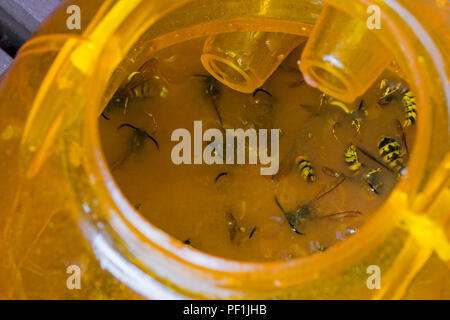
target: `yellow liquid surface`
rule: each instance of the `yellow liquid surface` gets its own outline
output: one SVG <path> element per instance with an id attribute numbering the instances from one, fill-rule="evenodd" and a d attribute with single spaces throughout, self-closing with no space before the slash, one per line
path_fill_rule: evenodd
<path id="1" fill-rule="evenodd" d="M 199 62 L 204 40 L 194 40 L 166 49 L 155 57 L 146 73 L 153 74 L 148 82 L 153 88 L 150 98 L 134 97 L 114 99 L 99 120 L 100 132 L 106 157 L 117 183 L 132 205 L 151 223 L 188 245 L 210 254 L 238 260 L 253 261 L 285 260 L 317 254 L 358 232 L 371 215 L 387 198 L 399 179 L 397 175 L 358 150 L 359 161 L 364 165 L 357 174 L 349 170 L 344 160 L 345 151 L 351 143 L 363 149 L 379 161 L 378 142 L 381 136 L 388 136 L 398 140 L 403 149 L 411 151 L 415 133 L 414 126 L 402 130 L 398 123 L 403 123 L 405 115 L 400 99 L 394 98 L 388 105 L 380 106 L 377 102 L 382 93 L 379 87 L 382 79 L 404 83 L 393 71 L 386 71 L 365 95 L 348 108 L 357 110 L 363 100 L 362 109 L 354 113 L 347 113 L 316 89 L 310 87 L 303 82 L 297 64 L 302 48 L 297 48 L 263 86 L 270 95 L 261 91 L 256 95 L 238 93 L 219 83 L 218 88 L 220 93 L 215 101 L 205 94 L 205 78 L 197 75 L 208 75 Z M 174 165 L 171 158 L 172 149 L 178 142 L 171 141 L 171 134 L 175 129 L 186 128 L 194 137 L 194 121 L 202 120 L 204 130 L 221 127 L 214 103 L 223 121 L 223 127 L 233 129 L 244 128 L 280 129 L 280 170 L 276 176 L 261 176 L 260 165 Z M 311 163 L 315 176 L 315 182 L 306 182 L 296 168 L 295 158 L 305 156 Z M 365 178 L 369 170 L 380 168 L 377 181 L 383 184 L 377 194 L 371 190 Z M 303 207 L 309 209 L 309 215 L 300 217 L 295 225 L 296 233 L 285 216 Z M 140 148 L 133 141 L 136 132 L 129 124 L 144 131 L 158 142 L 159 150 L 150 138 L 144 138 Z M 355 123 L 355 119 L 360 121 L 359 131 Z M 284 212 L 276 205 L 277 198 Z M 348 211 L 355 214 L 335 214 Z"/>

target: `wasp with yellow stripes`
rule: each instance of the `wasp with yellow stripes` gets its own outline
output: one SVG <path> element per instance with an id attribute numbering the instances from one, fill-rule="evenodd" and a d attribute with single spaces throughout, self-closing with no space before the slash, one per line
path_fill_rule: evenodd
<path id="1" fill-rule="evenodd" d="M 417 116 L 417 112 L 415 99 L 413 95 L 409 92 L 408 92 L 403 95 L 402 102 L 403 105 L 405 110 L 405 120 L 403 125 L 404 129 L 415 124 Z"/>
<path id="2" fill-rule="evenodd" d="M 352 143 L 346 150 L 344 156 L 346 164 L 349 170 L 355 173 L 355 174 L 358 173 L 362 166 L 362 164 L 359 160 L 358 158 L 357 149 Z"/>
<path id="3" fill-rule="evenodd" d="M 159 61 L 155 58 L 152 58 L 143 64 L 139 70 L 130 73 L 124 82 L 118 89 L 109 103 L 103 111 L 101 115 L 105 120 L 110 120 L 109 114 L 110 114 L 117 109 L 123 110 L 123 114 L 127 113 L 129 101 L 132 99 L 139 99 L 161 97 L 166 97 L 168 93 L 167 81 L 160 73 L 157 67 Z"/>
<path id="4" fill-rule="evenodd" d="M 310 183 L 314 182 L 316 178 L 314 172 L 314 170 L 311 163 L 306 157 L 302 156 L 298 156 L 295 161 L 296 163 L 296 167 L 298 171 L 302 177 L 305 181 Z"/>
<path id="5" fill-rule="evenodd" d="M 150 98 L 158 96 L 163 96 L 167 94 L 166 80 L 160 75 L 158 68 L 158 60 L 154 58 L 145 62 L 138 71 L 133 72 L 128 76 L 126 84 L 119 89 L 115 96 L 123 99 L 130 98 L 128 99 L 137 98 Z"/>
<path id="6" fill-rule="evenodd" d="M 394 97 L 398 97 L 400 99 L 404 109 L 405 116 L 405 120 L 402 127 L 406 128 L 415 124 L 417 116 L 416 102 L 415 98 L 408 88 L 404 85 L 392 82 L 385 79 L 381 81 L 380 89 L 383 91 L 382 95 L 378 101 L 379 105 L 386 105 L 390 103 Z"/>
<path id="7" fill-rule="evenodd" d="M 125 123 L 117 127 L 117 130 L 120 130 L 124 128 L 128 128 L 133 131 L 131 137 L 129 151 L 125 153 L 123 157 L 117 162 L 112 166 L 111 170 L 114 171 L 123 165 L 123 164 L 131 155 L 139 153 L 143 149 L 146 138 L 147 139 L 151 140 L 159 152 L 160 147 L 158 141 L 152 136 L 143 129 L 135 127 L 133 124 Z"/>
<path id="8" fill-rule="evenodd" d="M 362 179 L 368 186 L 370 191 L 378 195 L 381 191 L 383 184 L 379 177 L 381 172 L 381 168 L 373 169 L 368 166 L 360 161 L 358 157 L 358 151 L 362 152 L 364 155 L 378 164 L 385 167 L 390 170 L 395 171 L 388 166 L 384 164 L 369 153 L 363 149 L 352 144 L 347 149 L 345 153 L 345 159 L 348 169 L 356 175 L 363 171 L 363 175 Z"/>
<path id="9" fill-rule="evenodd" d="M 399 173 L 405 168 L 404 159 L 403 160 L 404 154 L 401 144 L 393 138 L 385 136 L 382 136 L 379 140 L 378 146 L 379 154 L 385 164 L 386 163 L 394 172 Z"/>

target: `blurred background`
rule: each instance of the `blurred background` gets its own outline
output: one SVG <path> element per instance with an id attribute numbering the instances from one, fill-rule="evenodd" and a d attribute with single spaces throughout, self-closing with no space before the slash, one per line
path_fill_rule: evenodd
<path id="1" fill-rule="evenodd" d="M 21 45 L 28 40 L 39 25 L 63 0 L 0 0 L 0 74 L 6 70 L 11 63 Z"/>

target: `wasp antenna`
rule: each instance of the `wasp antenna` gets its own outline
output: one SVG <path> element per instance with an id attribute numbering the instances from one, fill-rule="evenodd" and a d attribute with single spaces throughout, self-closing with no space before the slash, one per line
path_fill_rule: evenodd
<path id="1" fill-rule="evenodd" d="M 216 184 L 220 178 L 226 175 L 228 175 L 228 172 L 221 172 L 223 173 L 219 173 L 216 177 L 214 181 L 215 181 Z"/>
<path id="2" fill-rule="evenodd" d="M 362 99 L 358 108 L 358 110 L 361 110 L 362 109 L 364 104 L 364 100 Z"/>
<path id="3" fill-rule="evenodd" d="M 255 226 L 250 233 L 249 235 L 249 239 L 251 239 L 253 236 L 257 228 Z"/>
<path id="4" fill-rule="evenodd" d="M 256 89 L 253 93 L 253 97 L 255 97 L 257 93 L 262 92 L 270 96 L 271 97 L 273 97 L 273 95 L 268 91 L 262 88 L 260 88 Z"/>
<path id="5" fill-rule="evenodd" d="M 159 150 L 160 150 L 159 144 L 157 140 L 149 134 L 146 132 L 144 132 L 147 137 L 154 143 L 158 151 Z"/>
<path id="6" fill-rule="evenodd" d="M 105 120 L 112 120 L 104 114 L 104 112 L 102 112 L 101 115 Z"/>
<path id="7" fill-rule="evenodd" d="M 280 210 L 282 211 L 282 213 L 286 215 L 287 214 L 286 212 L 280 203 L 276 195 L 274 198 L 275 202 Z"/>
<path id="8" fill-rule="evenodd" d="M 125 127 L 128 127 L 137 131 L 139 130 L 139 129 L 132 125 L 128 123 L 124 123 L 117 127 L 117 130 L 119 130 Z"/>

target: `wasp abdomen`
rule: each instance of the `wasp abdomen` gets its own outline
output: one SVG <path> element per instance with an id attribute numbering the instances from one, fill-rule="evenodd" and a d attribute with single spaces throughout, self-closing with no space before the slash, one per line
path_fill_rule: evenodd
<path id="1" fill-rule="evenodd" d="M 405 93 L 402 99 L 402 103 L 405 109 L 405 121 L 403 125 L 404 128 L 408 127 L 415 124 L 417 116 L 416 102 L 414 97 L 410 92 L 406 92 L 408 93 Z"/>
<path id="2" fill-rule="evenodd" d="M 358 158 L 357 151 L 355 145 L 351 144 L 347 149 L 345 153 L 345 161 L 349 170 L 353 172 L 358 172 L 362 165 Z"/>
<path id="3" fill-rule="evenodd" d="M 310 161 L 305 157 L 300 156 L 296 158 L 296 163 L 297 169 L 305 181 L 311 183 L 315 181 L 315 177 L 314 170 Z"/>
<path id="4" fill-rule="evenodd" d="M 388 137 L 381 137 L 378 146 L 379 154 L 384 162 L 397 172 L 400 172 L 404 167 L 403 157 L 403 153 L 402 148 L 399 142 L 392 138 Z"/>

